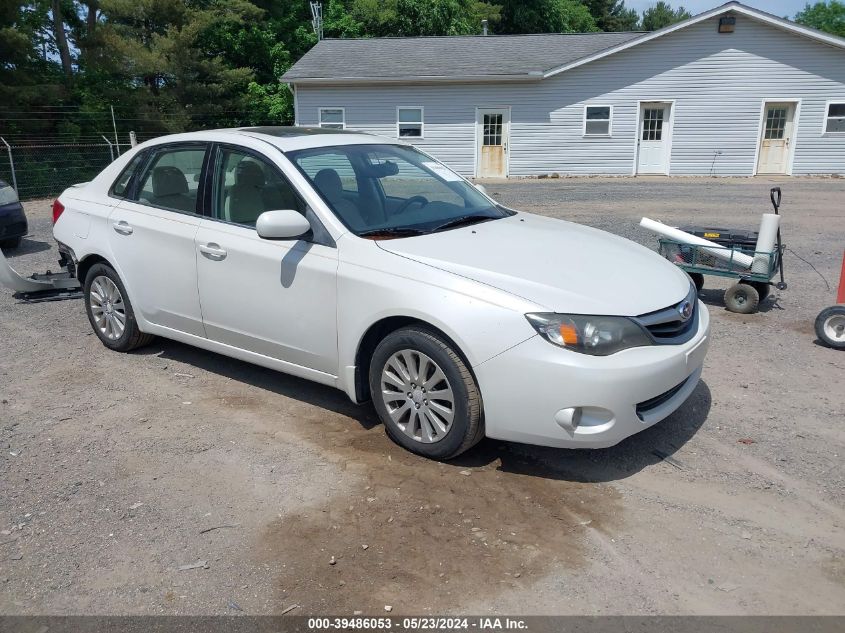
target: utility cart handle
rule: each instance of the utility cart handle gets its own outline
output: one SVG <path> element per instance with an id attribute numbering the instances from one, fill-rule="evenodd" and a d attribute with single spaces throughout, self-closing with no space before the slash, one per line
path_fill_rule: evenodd
<path id="1" fill-rule="evenodd" d="M 780 187 L 773 187 L 770 191 L 770 197 L 774 210 L 775 214 L 778 214 L 780 204 L 782 195 Z"/>
<path id="2" fill-rule="evenodd" d="M 786 289 L 787 285 L 784 278 L 783 259 L 784 249 L 781 237 L 781 231 L 780 226 L 778 226 L 777 233 L 777 246 L 779 257 L 778 265 L 780 276 L 780 282 L 776 284 L 778 288 L 782 290 Z M 773 187 L 770 191 L 770 198 L 774 209 L 774 213 L 778 215 L 781 202 L 782 194 L 780 187 Z"/>

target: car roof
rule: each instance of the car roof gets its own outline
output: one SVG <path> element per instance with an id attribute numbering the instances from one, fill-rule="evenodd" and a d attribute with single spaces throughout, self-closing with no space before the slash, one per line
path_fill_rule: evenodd
<path id="1" fill-rule="evenodd" d="M 394 144 L 407 145 L 402 141 L 365 133 L 338 129 L 311 127 L 281 126 L 255 126 L 184 133 L 158 137 L 149 142 L 153 145 L 171 142 L 200 141 L 214 141 L 223 142 L 225 136 L 246 136 L 263 140 L 284 152 L 318 147 L 360 144 Z"/>

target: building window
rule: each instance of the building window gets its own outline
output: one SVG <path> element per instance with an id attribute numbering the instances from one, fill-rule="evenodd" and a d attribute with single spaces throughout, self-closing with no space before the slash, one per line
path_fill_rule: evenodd
<path id="1" fill-rule="evenodd" d="M 345 108 L 319 108 L 319 124 L 321 128 L 345 129 Z"/>
<path id="2" fill-rule="evenodd" d="M 584 136 L 611 136 L 611 128 L 612 106 L 586 106 L 584 117 Z"/>
<path id="3" fill-rule="evenodd" d="M 825 130 L 826 133 L 845 133 L 845 102 L 841 102 L 839 103 L 827 103 Z"/>
<path id="4" fill-rule="evenodd" d="M 397 137 L 410 137 L 423 138 L 423 107 L 399 107 L 397 110 Z"/>

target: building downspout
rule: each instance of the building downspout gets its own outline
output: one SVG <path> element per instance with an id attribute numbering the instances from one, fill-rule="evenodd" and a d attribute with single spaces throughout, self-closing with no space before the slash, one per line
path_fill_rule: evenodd
<path id="1" fill-rule="evenodd" d="M 294 116 L 294 120 L 293 125 L 298 127 L 299 123 L 298 104 L 296 89 L 294 84 L 288 83 L 287 82 L 286 86 L 293 96 Z"/>

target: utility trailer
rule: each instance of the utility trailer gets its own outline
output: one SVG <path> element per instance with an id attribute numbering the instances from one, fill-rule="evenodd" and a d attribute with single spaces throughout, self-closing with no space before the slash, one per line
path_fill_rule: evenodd
<path id="1" fill-rule="evenodd" d="M 725 291 L 724 299 L 726 307 L 729 311 L 746 314 L 755 312 L 760 302 L 767 297 L 772 285 L 782 290 L 788 288 L 784 278 L 783 257 L 786 248 L 781 239 L 780 227 L 777 232 L 777 243 L 772 251 L 755 251 L 759 232 L 724 228 L 686 227 L 681 230 L 714 243 L 719 246 L 702 246 L 660 237 L 658 241 L 658 253 L 689 274 L 699 291 L 703 288 L 706 275 L 720 276 L 739 280 Z M 770 190 L 770 198 L 776 215 L 778 214 L 782 195 L 779 186 Z M 740 256 L 752 259 L 754 263 L 751 268 L 736 261 Z M 780 279 L 776 284 L 772 280 L 779 274 Z"/>

